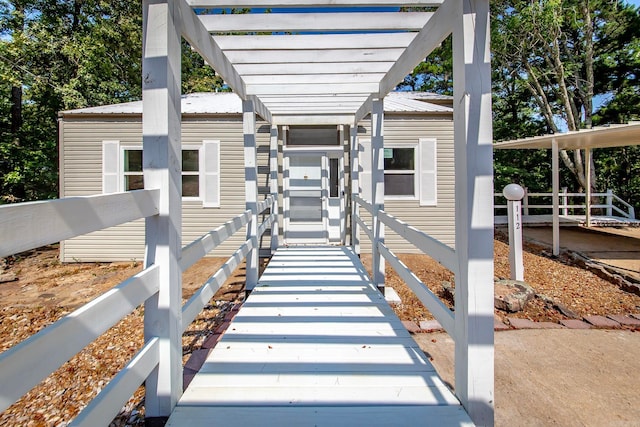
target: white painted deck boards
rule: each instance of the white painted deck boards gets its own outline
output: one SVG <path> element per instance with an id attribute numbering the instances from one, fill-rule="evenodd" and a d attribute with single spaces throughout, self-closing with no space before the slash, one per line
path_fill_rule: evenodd
<path id="1" fill-rule="evenodd" d="M 348 247 L 291 247 L 278 249 L 256 287 L 183 395 L 169 420 L 167 426 L 382 426 L 462 426 L 473 425 L 457 399 L 449 390 L 381 295 L 370 282 L 359 259 Z"/>

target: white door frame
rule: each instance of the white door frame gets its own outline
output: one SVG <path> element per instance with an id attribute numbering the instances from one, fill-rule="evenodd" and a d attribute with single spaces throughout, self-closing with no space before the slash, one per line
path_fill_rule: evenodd
<path id="1" fill-rule="evenodd" d="M 308 147 L 283 147 L 283 171 L 289 170 L 289 158 L 293 155 L 316 155 L 321 156 L 322 198 L 322 238 L 311 238 L 307 241 L 303 238 L 292 238 L 287 236 L 292 229 L 292 225 L 290 221 L 290 204 L 289 193 L 290 185 L 288 175 L 283 174 L 283 234 L 285 244 L 322 244 L 333 243 L 344 244 L 344 225 L 345 201 L 344 196 L 345 192 L 344 183 L 344 148 L 341 146 L 312 146 Z M 340 208 L 338 213 L 340 222 L 340 225 L 336 232 L 332 232 L 333 238 L 330 239 L 329 226 L 329 170 L 330 158 L 335 158 L 339 159 L 339 173 L 338 177 L 339 185 L 338 191 L 339 203 Z"/>

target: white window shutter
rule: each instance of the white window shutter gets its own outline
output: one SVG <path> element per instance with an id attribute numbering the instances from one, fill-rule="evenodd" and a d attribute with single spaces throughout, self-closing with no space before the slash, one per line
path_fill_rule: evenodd
<path id="1" fill-rule="evenodd" d="M 428 138 L 422 138 L 419 140 L 420 162 L 419 168 L 420 188 L 420 206 L 435 206 L 437 203 L 437 146 L 436 139 Z"/>
<path id="2" fill-rule="evenodd" d="M 360 197 L 369 202 L 372 202 L 372 192 L 371 181 L 372 177 L 371 172 L 371 141 L 369 140 L 360 139 L 359 144 L 359 175 Z"/>
<path id="3" fill-rule="evenodd" d="M 119 183 L 120 161 L 120 152 L 119 141 L 102 141 L 102 191 L 104 194 L 120 192 Z"/>
<path id="4" fill-rule="evenodd" d="M 203 143 L 203 153 L 201 167 L 202 186 L 203 191 L 201 196 L 203 200 L 203 207 L 220 207 L 220 141 L 216 140 L 205 140 Z"/>

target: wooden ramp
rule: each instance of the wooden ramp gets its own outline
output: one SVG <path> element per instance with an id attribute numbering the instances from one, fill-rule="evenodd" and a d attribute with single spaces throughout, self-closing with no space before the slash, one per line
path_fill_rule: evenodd
<path id="1" fill-rule="evenodd" d="M 278 249 L 256 287 L 183 395 L 168 422 L 167 426 L 367 426 L 462 426 L 473 425 L 463 407 L 446 386 L 379 292 L 371 284 L 359 259 L 348 247 L 292 247 Z"/>

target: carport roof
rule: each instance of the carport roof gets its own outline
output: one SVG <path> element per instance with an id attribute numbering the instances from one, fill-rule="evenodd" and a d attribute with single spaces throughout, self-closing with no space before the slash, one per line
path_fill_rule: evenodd
<path id="1" fill-rule="evenodd" d="M 579 149 L 608 148 L 635 145 L 640 144 L 640 122 L 634 122 L 629 124 L 613 125 L 565 133 L 540 136 L 503 142 L 494 144 L 494 149 L 551 149 L 554 141 L 558 143 L 558 148 L 566 150 Z"/>

